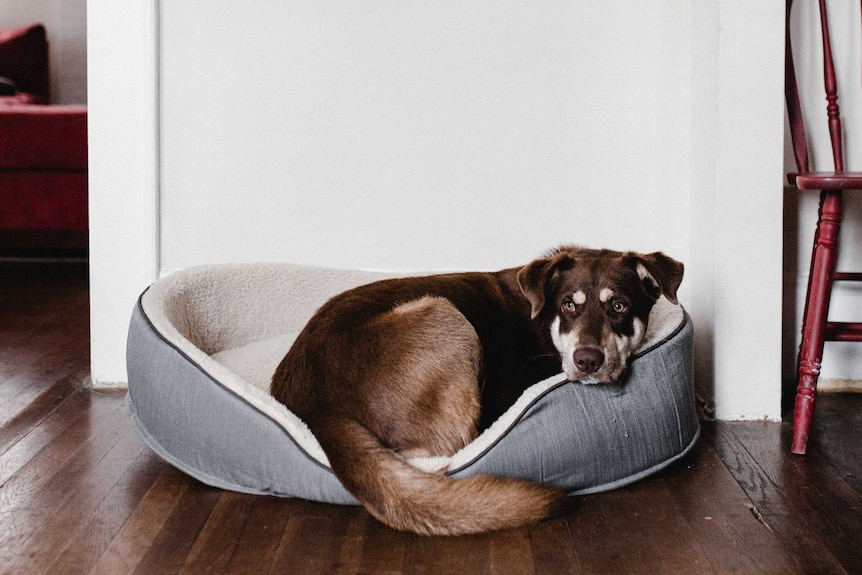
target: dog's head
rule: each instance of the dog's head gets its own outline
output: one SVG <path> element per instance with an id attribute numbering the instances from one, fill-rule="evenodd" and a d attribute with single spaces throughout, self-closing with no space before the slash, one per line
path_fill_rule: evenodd
<path id="1" fill-rule="evenodd" d="M 563 370 L 569 380 L 592 379 L 605 384 L 618 381 L 626 370 L 628 358 L 642 342 L 652 307 L 662 294 L 673 303 L 677 303 L 676 293 L 683 276 L 683 264 L 661 253 L 642 254 L 570 247 L 562 247 L 522 268 L 518 273 L 518 282 L 531 307 L 531 314 L 549 328 L 554 345 L 561 355 Z"/>

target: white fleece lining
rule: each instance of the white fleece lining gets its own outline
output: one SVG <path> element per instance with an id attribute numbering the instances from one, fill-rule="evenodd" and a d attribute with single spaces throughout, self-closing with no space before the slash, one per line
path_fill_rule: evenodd
<path id="1" fill-rule="evenodd" d="M 273 372 L 307 321 L 326 300 L 344 290 L 393 275 L 374 272 L 309 267 L 290 264 L 221 264 L 190 268 L 159 280 L 142 297 L 143 310 L 157 332 L 212 377 L 283 427 L 309 456 L 328 467 L 328 460 L 306 424 L 269 394 L 269 384 Z M 476 458 L 497 441 L 533 402 L 549 388 L 566 380 L 561 373 L 529 387 L 514 405 L 475 440 L 450 458 L 417 458 L 409 460 L 413 465 L 426 470 L 458 469 Z M 639 349 L 648 350 L 673 334 L 684 321 L 684 309 L 662 297 L 653 308 L 644 341 Z"/>

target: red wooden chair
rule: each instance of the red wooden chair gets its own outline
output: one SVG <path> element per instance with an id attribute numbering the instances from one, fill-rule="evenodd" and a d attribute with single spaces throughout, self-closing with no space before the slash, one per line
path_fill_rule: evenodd
<path id="1" fill-rule="evenodd" d="M 814 409 L 817 381 L 819 376 L 825 341 L 847 341 L 862 342 L 862 323 L 827 321 L 833 281 L 862 281 L 862 273 L 841 273 L 835 271 L 844 192 L 862 191 L 862 172 L 845 172 L 842 139 L 842 126 L 839 112 L 837 83 L 833 63 L 826 4 L 825 0 L 819 0 L 823 53 L 823 70 L 827 104 L 826 110 L 835 171 L 827 172 L 809 172 L 808 150 L 795 74 L 791 45 L 790 14 L 793 0 L 787 0 L 787 28 L 785 92 L 793 146 L 798 172 L 788 175 L 788 180 L 802 190 L 818 190 L 821 194 L 819 216 L 815 233 L 797 369 L 798 381 L 794 411 L 792 453 L 805 454 Z"/>

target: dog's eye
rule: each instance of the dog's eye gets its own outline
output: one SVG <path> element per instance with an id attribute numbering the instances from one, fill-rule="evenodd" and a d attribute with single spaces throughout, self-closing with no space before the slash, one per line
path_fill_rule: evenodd
<path id="1" fill-rule="evenodd" d="M 563 311 L 570 312 L 574 312 L 576 309 L 576 305 L 572 299 L 566 298 L 562 303 L 561 307 Z"/>
<path id="2" fill-rule="evenodd" d="M 613 301 L 612 308 L 616 313 L 624 313 L 627 309 L 627 308 L 626 304 L 621 301 L 618 300 L 614 302 Z"/>

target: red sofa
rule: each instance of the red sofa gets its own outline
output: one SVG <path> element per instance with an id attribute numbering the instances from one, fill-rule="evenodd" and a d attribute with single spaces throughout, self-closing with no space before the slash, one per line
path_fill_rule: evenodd
<path id="1" fill-rule="evenodd" d="M 86 251 L 88 226 L 87 143 L 87 109 L 83 106 L 49 105 L 48 55 L 45 28 L 38 25 L 14 30 L 0 30 L 0 256 L 30 251 Z"/>

